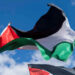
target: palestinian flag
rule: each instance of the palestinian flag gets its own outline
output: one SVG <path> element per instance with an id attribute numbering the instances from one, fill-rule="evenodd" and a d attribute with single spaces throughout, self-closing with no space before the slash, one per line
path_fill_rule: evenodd
<path id="1" fill-rule="evenodd" d="M 73 68 L 74 69 L 70 68 L 60 67 L 50 65 L 42 64 L 29 64 L 28 66 L 30 75 L 75 75 L 75 69 Z"/>
<path id="2" fill-rule="evenodd" d="M 39 49 L 41 53 L 41 54 L 44 58 L 44 59 L 48 60 L 52 57 L 54 57 L 58 59 L 63 61 L 67 60 L 72 53 L 74 48 L 74 44 L 75 32 L 71 29 L 67 18 L 64 14 L 63 10 L 56 6 L 52 4 L 48 4 L 50 7 L 51 5 L 51 7 L 47 13 L 41 17 L 37 23 L 35 25 L 33 29 L 27 32 L 24 32 L 19 30 L 12 26 L 9 26 L 9 24 L 6 28 L 6 29 L 1 36 L 0 52 L 2 52 L 6 50 L 13 50 L 17 48 L 22 49 L 20 48 L 27 49 L 32 49 L 34 50 Z M 5 41 L 3 40 L 6 39 L 6 40 L 9 39 L 9 41 Z M 4 44 L 3 42 L 4 41 Z"/>

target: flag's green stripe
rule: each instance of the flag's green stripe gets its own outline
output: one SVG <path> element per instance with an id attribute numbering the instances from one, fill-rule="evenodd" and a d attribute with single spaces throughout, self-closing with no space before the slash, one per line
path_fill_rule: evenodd
<path id="1" fill-rule="evenodd" d="M 4 46 L 1 48 L 0 47 L 0 52 L 4 52 L 3 51 L 16 49 L 22 46 L 29 45 L 33 45 L 37 46 L 37 47 L 40 51 L 42 55 L 46 60 L 50 59 L 51 55 L 51 52 L 47 49 L 45 48 L 40 44 L 36 41 L 31 38 L 20 38 L 16 39 L 8 43 Z"/>
<path id="2" fill-rule="evenodd" d="M 0 47 L 0 52 L 4 52 L 3 51 L 16 49 L 22 46 L 28 45 L 32 45 L 37 46 L 37 47 L 40 51 L 42 55 L 44 58 L 44 59 L 48 60 L 52 57 L 54 57 L 58 59 L 63 61 L 67 60 L 70 55 L 72 54 L 73 48 L 73 44 L 72 44 L 68 42 L 63 42 L 59 44 L 54 48 L 53 52 L 51 52 L 46 48 L 40 44 L 36 41 L 31 38 L 18 38 L 20 39 L 16 39 L 8 43 L 4 46 L 1 48 Z"/>
<path id="3" fill-rule="evenodd" d="M 52 55 L 54 57 L 60 60 L 65 61 L 69 58 L 73 51 L 74 47 L 73 45 L 75 44 L 68 42 L 63 42 L 58 44 L 57 44 L 54 49 L 55 49 Z"/>

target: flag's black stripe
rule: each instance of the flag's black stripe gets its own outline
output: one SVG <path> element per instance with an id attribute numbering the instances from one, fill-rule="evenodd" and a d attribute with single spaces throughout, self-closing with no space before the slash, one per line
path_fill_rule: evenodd
<path id="1" fill-rule="evenodd" d="M 51 7 L 48 12 L 39 19 L 35 25 L 33 29 L 27 32 L 23 32 L 17 29 L 12 26 L 11 26 L 16 32 L 20 37 L 25 37 L 29 38 L 38 39 L 46 37 L 51 35 L 57 32 L 58 30 L 59 32 L 59 28 L 60 30 L 62 26 L 64 21 L 65 21 L 65 16 L 63 15 L 63 11 L 54 5 L 51 5 Z"/>
<path id="2" fill-rule="evenodd" d="M 75 75 L 75 70 L 74 70 L 71 72 L 71 71 L 70 71 L 71 69 L 70 70 L 67 70 L 68 68 L 61 68 L 61 67 L 56 67 L 51 65 L 46 65 L 46 64 L 29 64 L 28 66 L 32 68 L 37 68 L 37 69 L 45 70 L 48 71 L 49 73 L 52 73 L 53 75 Z M 72 73 L 72 72 L 74 72 Z"/>

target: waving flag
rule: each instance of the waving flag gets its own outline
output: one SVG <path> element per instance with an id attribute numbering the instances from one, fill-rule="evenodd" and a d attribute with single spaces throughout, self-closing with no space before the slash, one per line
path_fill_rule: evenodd
<path id="1" fill-rule="evenodd" d="M 30 75 L 75 75 L 75 69 L 70 68 L 60 67 L 50 65 L 42 64 L 30 64 L 28 65 L 29 69 Z"/>
<path id="2" fill-rule="evenodd" d="M 48 60 L 52 57 L 54 57 L 58 59 L 63 61 L 67 60 L 72 53 L 74 48 L 74 45 L 75 33 L 70 27 L 68 20 L 64 13 L 62 9 L 61 9 L 55 5 L 51 4 L 47 4 L 50 6 L 51 6 L 51 7 L 47 13 L 41 17 L 37 23 L 35 25 L 33 29 L 27 32 L 24 32 L 19 30 L 12 26 L 8 26 L 6 30 L 2 33 L 5 35 L 1 35 L 1 38 L 3 37 L 3 39 L 7 38 L 5 39 L 7 40 L 8 39 L 10 40 L 6 42 L 6 41 L 3 44 L 3 42 L 4 40 L 1 39 L 0 40 L 1 40 L 2 44 L 0 44 L 1 45 L 0 52 L 2 52 L 6 50 L 12 50 L 17 48 L 21 49 L 21 48 L 25 49 L 23 48 L 28 49 L 32 49 L 36 50 L 38 48 L 40 50 L 41 54 L 44 58 L 44 59 Z M 6 34 L 9 33 L 10 30 L 10 34 Z M 8 32 L 6 32 L 7 30 Z M 13 38 L 10 38 L 11 37 Z"/>

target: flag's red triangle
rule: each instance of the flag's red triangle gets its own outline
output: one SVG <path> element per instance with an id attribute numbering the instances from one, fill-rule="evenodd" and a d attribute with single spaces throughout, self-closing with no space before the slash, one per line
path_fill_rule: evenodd
<path id="1" fill-rule="evenodd" d="M 50 75 L 50 73 L 44 70 L 39 69 L 35 68 L 33 68 L 29 67 L 29 69 L 30 75 Z"/>
<path id="2" fill-rule="evenodd" d="M 4 46 L 4 45 L 13 40 L 17 38 L 19 38 L 19 37 L 11 27 L 9 24 L 3 31 L 0 37 L 0 47 Z"/>

